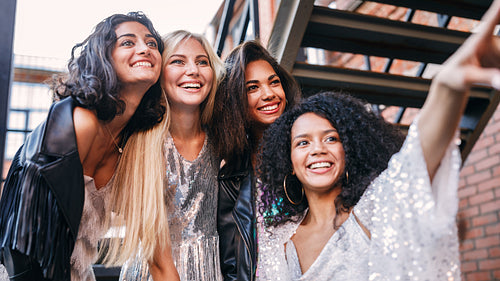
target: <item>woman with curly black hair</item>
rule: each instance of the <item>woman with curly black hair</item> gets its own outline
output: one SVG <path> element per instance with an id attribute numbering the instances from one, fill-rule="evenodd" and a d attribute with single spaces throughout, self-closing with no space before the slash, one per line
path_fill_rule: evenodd
<path id="1" fill-rule="evenodd" d="M 10 280 L 95 280 L 92 264 L 97 258 L 97 243 L 104 235 L 111 219 L 112 190 L 123 186 L 113 185 L 113 179 L 125 175 L 114 172 L 123 152 L 135 148 L 125 143 L 130 135 L 153 127 L 161 121 L 166 111 L 166 105 L 159 82 L 163 44 L 160 37 L 147 17 L 138 11 L 127 14 L 115 14 L 100 22 L 89 37 L 73 48 L 67 76 L 54 79 L 53 89 L 59 101 L 53 104 L 44 123 L 35 129 L 15 156 L 6 180 L 0 204 L 0 260 L 6 267 Z M 161 216 L 152 214 L 143 218 L 140 223 L 151 229 L 149 237 L 138 228 L 128 229 L 125 246 L 140 240 L 155 248 L 158 235 L 165 238 L 166 224 Z M 131 197 L 139 196 L 152 208 L 163 205 L 161 178 L 156 189 L 150 192 L 141 192 Z M 121 252 L 109 258 L 111 263 L 130 252 Z M 135 213 L 145 206 L 136 204 L 137 209 L 126 209 Z M 141 180 L 143 175 L 133 174 Z"/>
<path id="2" fill-rule="evenodd" d="M 255 192 L 256 194 L 254 171 L 257 149 L 264 130 L 281 115 L 284 111 L 293 106 L 300 97 L 300 90 L 294 78 L 282 67 L 278 63 L 258 41 L 248 41 L 234 48 L 226 59 L 226 75 L 220 86 L 216 97 L 213 122 L 210 127 L 212 135 L 217 142 L 216 151 L 224 160 L 224 166 L 219 170 L 218 231 L 220 238 L 220 256 L 222 272 L 225 280 L 254 280 L 255 274 L 257 251 L 255 236 Z"/>
<path id="3" fill-rule="evenodd" d="M 340 94 L 324 93 L 309 98 L 295 108 L 283 114 L 264 134 L 257 174 L 263 183 L 260 209 L 267 229 L 259 233 L 259 253 L 258 280 L 460 280 L 457 228 L 455 222 L 458 204 L 457 192 L 460 154 L 453 138 L 468 99 L 470 88 L 476 82 L 500 90 L 500 39 L 492 35 L 500 19 L 500 0 L 496 0 L 483 19 L 482 29 L 470 37 L 444 65 L 433 81 L 426 102 L 415 119 L 399 152 L 393 155 L 400 147 L 401 139 L 391 126 L 370 112 L 368 107 L 357 99 Z"/>

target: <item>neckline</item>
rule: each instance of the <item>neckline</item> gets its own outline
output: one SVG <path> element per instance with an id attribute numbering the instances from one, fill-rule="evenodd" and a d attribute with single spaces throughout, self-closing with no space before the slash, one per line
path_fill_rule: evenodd
<path id="1" fill-rule="evenodd" d="M 201 149 L 196 157 L 196 158 L 191 161 L 186 159 L 182 154 L 180 154 L 176 146 L 172 136 L 171 136 L 170 132 L 168 132 L 167 137 L 172 144 L 172 146 L 175 152 L 183 162 L 186 162 L 192 164 L 198 161 L 205 152 L 207 144 L 208 137 L 206 131 L 205 134 L 204 141 Z"/>

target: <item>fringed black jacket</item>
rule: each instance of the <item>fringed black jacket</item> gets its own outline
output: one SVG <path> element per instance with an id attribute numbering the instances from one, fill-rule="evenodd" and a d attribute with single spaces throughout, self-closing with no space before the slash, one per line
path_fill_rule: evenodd
<path id="1" fill-rule="evenodd" d="M 38 262 L 45 278 L 56 280 L 70 280 L 70 261 L 78 231 L 84 203 L 84 186 L 83 171 L 78 152 L 73 122 L 73 111 L 75 104 L 71 98 L 67 98 L 52 105 L 46 121 L 36 128 L 29 136 L 23 146 L 19 149 L 14 158 L 7 177 L 0 203 L 0 251 L 7 247 L 29 256 Z"/>

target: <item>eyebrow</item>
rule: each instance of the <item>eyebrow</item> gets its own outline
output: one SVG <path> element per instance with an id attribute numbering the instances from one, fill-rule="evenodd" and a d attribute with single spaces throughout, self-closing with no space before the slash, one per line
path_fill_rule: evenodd
<path id="1" fill-rule="evenodd" d="M 335 129 L 331 129 L 323 131 L 324 134 L 328 134 L 334 132 L 338 133 L 339 132 Z M 295 136 L 292 140 L 294 140 L 298 138 L 302 138 L 307 137 L 310 135 L 306 133 L 307 134 L 303 134 Z"/>
<path id="2" fill-rule="evenodd" d="M 137 36 L 135 34 L 131 33 L 125 33 L 127 34 L 123 34 L 117 37 L 117 40 L 123 37 L 132 37 L 136 38 Z M 156 39 L 152 34 L 146 34 L 145 37 L 150 37 Z"/>
<path id="3" fill-rule="evenodd" d="M 175 57 L 179 57 L 186 58 L 187 56 L 180 54 L 172 54 L 169 58 Z M 196 59 L 203 58 L 205 58 L 209 60 L 209 59 L 208 55 L 200 55 L 196 56 Z"/>
<path id="4" fill-rule="evenodd" d="M 273 74 L 268 77 L 268 81 L 269 81 L 275 78 L 276 77 L 280 77 L 275 73 Z M 246 84 L 252 84 L 257 83 L 260 81 L 256 80 L 250 80 L 245 83 Z"/>

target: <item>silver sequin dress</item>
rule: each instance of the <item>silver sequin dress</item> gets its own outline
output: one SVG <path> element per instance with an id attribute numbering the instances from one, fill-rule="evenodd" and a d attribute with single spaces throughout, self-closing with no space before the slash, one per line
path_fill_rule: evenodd
<path id="1" fill-rule="evenodd" d="M 186 281 L 198 280 L 209 281 L 222 280 L 219 258 L 219 239 L 216 227 L 217 197 L 217 186 L 218 160 L 213 151 L 212 146 L 207 138 L 197 158 L 193 161 L 188 161 L 181 156 L 175 147 L 172 137 L 168 135 L 165 144 L 165 154 L 167 161 L 167 179 L 168 183 L 166 204 L 169 216 L 169 223 L 174 261 L 181 280 Z M 133 259 L 128 261 L 122 268 L 120 280 L 147 280 L 152 281 L 148 268 L 148 263 L 138 255 Z"/>
<path id="2" fill-rule="evenodd" d="M 460 280 L 460 270 L 457 231 L 455 220 L 458 206 L 457 192 L 460 163 L 460 154 L 455 144 L 450 145 L 431 186 L 419 139 L 416 120 L 411 126 L 406 140 L 401 150 L 391 158 L 387 169 L 376 178 L 367 189 L 353 211 L 359 220 L 371 233 L 370 240 L 352 214 L 332 236 L 310 268 L 305 273 L 301 272 L 300 265 L 294 245 L 290 240 L 300 223 L 288 223 L 277 228 L 269 228 L 270 233 L 259 226 L 259 243 L 258 280 L 360 280 Z"/>

